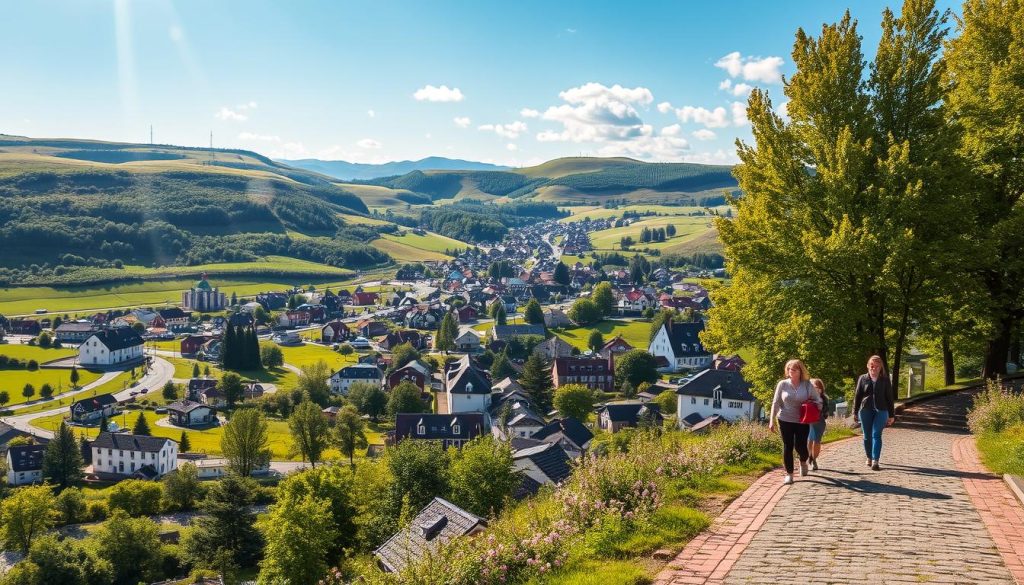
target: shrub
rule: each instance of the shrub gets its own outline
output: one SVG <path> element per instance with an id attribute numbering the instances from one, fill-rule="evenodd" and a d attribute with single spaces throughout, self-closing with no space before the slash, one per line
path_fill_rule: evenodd
<path id="1" fill-rule="evenodd" d="M 1000 380 L 987 382 L 986 389 L 978 394 L 968 415 L 968 424 L 972 432 L 976 434 L 991 432 L 1000 432 L 1018 423 L 1024 423 L 1024 393 L 1014 393 L 1011 388 L 1003 387 Z"/>
<path id="2" fill-rule="evenodd" d="M 109 509 L 105 501 L 92 501 L 87 504 L 87 509 L 86 514 L 89 521 L 98 522 L 105 520 L 109 514 Z"/>
<path id="3" fill-rule="evenodd" d="M 33 359 L 30 359 L 27 364 L 27 369 L 30 371 L 35 371 L 39 369 L 39 366 L 37 361 Z"/>

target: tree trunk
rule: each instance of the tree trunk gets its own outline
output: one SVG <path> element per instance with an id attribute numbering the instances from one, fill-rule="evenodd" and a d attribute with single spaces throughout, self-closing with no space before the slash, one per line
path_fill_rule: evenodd
<path id="1" fill-rule="evenodd" d="M 986 344 L 982 377 L 990 379 L 1000 376 L 1004 376 L 1007 372 L 1006 364 L 1013 330 L 1013 319 L 1009 316 L 1005 316 L 1000 319 L 995 336 L 988 340 Z"/>
<path id="2" fill-rule="evenodd" d="M 944 378 L 945 386 L 952 386 L 956 381 L 954 361 L 953 360 L 953 353 L 950 344 L 949 335 L 944 335 L 941 339 L 942 356 L 944 369 Z"/>

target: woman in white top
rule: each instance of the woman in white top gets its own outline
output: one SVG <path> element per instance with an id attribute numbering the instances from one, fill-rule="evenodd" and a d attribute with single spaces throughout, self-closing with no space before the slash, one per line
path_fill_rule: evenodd
<path id="1" fill-rule="evenodd" d="M 802 405 L 810 400 L 820 408 L 822 403 L 818 393 L 809 382 L 809 374 L 804 364 L 800 360 L 794 359 L 787 362 L 785 368 L 786 377 L 777 384 L 772 402 L 768 429 L 773 430 L 777 418 L 784 445 L 783 456 L 786 472 L 784 483 L 790 485 L 793 481 L 794 462 L 793 453 L 795 447 L 800 459 L 800 475 L 806 477 L 808 470 L 807 460 L 809 456 L 807 446 L 809 425 L 800 422 Z"/>

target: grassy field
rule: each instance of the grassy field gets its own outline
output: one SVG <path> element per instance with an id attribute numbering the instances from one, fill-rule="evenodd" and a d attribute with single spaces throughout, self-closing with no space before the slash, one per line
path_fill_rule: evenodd
<path id="1" fill-rule="evenodd" d="M 1024 476 L 1024 424 L 1018 424 L 998 433 L 992 432 L 983 433 L 977 436 L 977 445 L 983 461 L 988 469 L 998 474 L 1008 474 Z"/>
<path id="2" fill-rule="evenodd" d="M 575 206 L 563 207 L 562 210 L 570 212 L 572 215 L 561 220 L 564 223 L 576 222 L 588 218 L 593 220 L 614 217 L 621 217 L 625 212 L 650 213 L 666 216 L 683 216 L 702 215 L 706 212 L 705 208 L 692 206 L 680 206 L 647 204 L 649 205 L 640 204 L 636 205 L 629 205 L 611 209 L 597 206 Z M 718 207 L 712 209 L 724 211 L 724 207 Z"/>
<path id="3" fill-rule="evenodd" d="M 77 349 L 63 347 L 59 349 L 51 348 L 42 348 L 25 344 L 18 344 L 6 343 L 0 345 L 0 355 L 5 355 L 11 358 L 16 358 L 23 361 L 34 360 L 41 364 L 77 354 Z"/>
<path id="4" fill-rule="evenodd" d="M 390 240 L 385 238 L 379 238 L 370 243 L 372 246 L 388 254 L 399 262 L 413 262 L 439 260 L 445 260 L 451 257 L 439 252 L 419 249 L 412 246 L 401 241 Z"/>
<path id="5" fill-rule="evenodd" d="M 373 218 L 350 214 L 336 214 L 347 223 L 357 225 L 383 226 L 390 225 L 390 222 Z"/>
<path id="6" fill-rule="evenodd" d="M 5 369 L 0 371 L 0 390 L 8 391 L 9 401 L 6 406 L 20 404 L 29 400 L 38 400 L 40 396 L 39 391 L 44 384 L 48 384 L 53 388 L 55 397 L 62 392 L 71 391 L 70 369 L 41 369 L 34 371 L 30 371 L 23 369 Z M 101 373 L 80 369 L 78 371 L 80 378 L 78 384 L 83 386 L 100 379 Z M 30 399 L 23 396 L 22 391 L 26 384 L 30 384 L 35 388 L 35 393 Z M 46 401 L 47 408 L 53 407 L 53 401 Z"/>
<path id="7" fill-rule="evenodd" d="M 257 371 L 236 371 L 244 379 L 257 381 L 263 383 L 273 384 L 281 391 L 289 391 L 297 386 L 298 375 L 291 371 L 281 368 L 276 368 Z M 209 367 L 210 377 L 218 379 L 223 376 L 223 371 L 215 364 L 188 359 L 163 357 L 175 367 L 174 378 L 185 379 L 191 378 L 194 365 L 199 364 L 200 376 Z"/>
<path id="8" fill-rule="evenodd" d="M 36 309 L 43 308 L 54 314 L 95 311 L 105 309 L 181 303 L 181 292 L 191 289 L 202 272 L 194 272 L 192 277 L 139 283 L 78 287 L 17 287 L 0 290 L 0 313 L 8 316 L 32 313 Z M 328 286 L 336 287 L 353 286 L 353 282 L 326 281 L 322 277 L 303 279 L 253 279 L 227 278 L 213 279 L 212 283 L 230 296 L 232 292 L 240 296 L 253 295 L 259 292 L 285 289 L 296 285 L 315 284 L 318 289 Z M 308 279 L 314 282 L 301 282 Z"/>
<path id="9" fill-rule="evenodd" d="M 53 408 L 70 406 L 74 402 L 80 399 L 101 394 L 118 392 L 122 390 L 131 383 L 132 379 L 131 373 L 126 371 L 119 374 L 114 378 L 95 388 L 88 392 L 79 395 L 56 399 L 39 403 L 34 405 L 17 411 L 17 415 L 29 414 L 53 409 Z"/>
<path id="10" fill-rule="evenodd" d="M 641 219 L 628 226 L 603 230 L 591 233 L 591 244 L 595 249 L 608 250 L 619 247 L 621 237 L 630 236 L 635 240 L 635 247 L 665 250 L 690 238 L 695 237 L 712 228 L 710 218 L 703 217 L 655 216 Z M 676 235 L 661 242 L 640 243 L 639 239 L 641 232 L 644 228 L 662 228 L 673 224 L 677 231 Z"/>
<path id="11" fill-rule="evenodd" d="M 410 231 L 400 233 L 400 235 L 384 234 L 382 238 L 392 241 L 400 242 L 418 249 L 422 250 L 438 252 L 444 252 L 444 250 L 459 250 L 469 248 L 470 244 L 432 232 L 427 232 L 423 235 L 414 234 Z"/>
<path id="12" fill-rule="evenodd" d="M 650 320 L 627 321 L 617 320 L 605 320 L 592 327 L 564 329 L 556 329 L 550 330 L 556 335 L 572 345 L 583 350 L 587 349 L 587 342 L 591 331 L 596 329 L 602 333 L 606 342 L 621 335 L 626 342 L 638 349 L 647 349 L 649 342 Z"/>
<path id="13" fill-rule="evenodd" d="M 326 346 L 311 344 L 306 344 L 300 346 L 280 347 L 284 356 L 285 363 L 298 367 L 312 365 L 323 360 L 333 371 L 357 362 L 359 356 L 355 353 L 344 356 Z"/>

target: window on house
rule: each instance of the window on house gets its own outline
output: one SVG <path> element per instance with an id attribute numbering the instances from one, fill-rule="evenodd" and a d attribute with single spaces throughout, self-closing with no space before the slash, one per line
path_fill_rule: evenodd
<path id="1" fill-rule="evenodd" d="M 460 425 L 457 424 L 453 426 L 453 433 L 457 435 L 462 433 L 461 432 Z"/>
<path id="2" fill-rule="evenodd" d="M 691 397 L 691 404 L 696 404 L 697 402 L 697 401 L 696 397 Z"/>
<path id="3" fill-rule="evenodd" d="M 709 399 L 705 398 L 703 401 L 704 406 L 705 405 L 709 405 Z"/>

